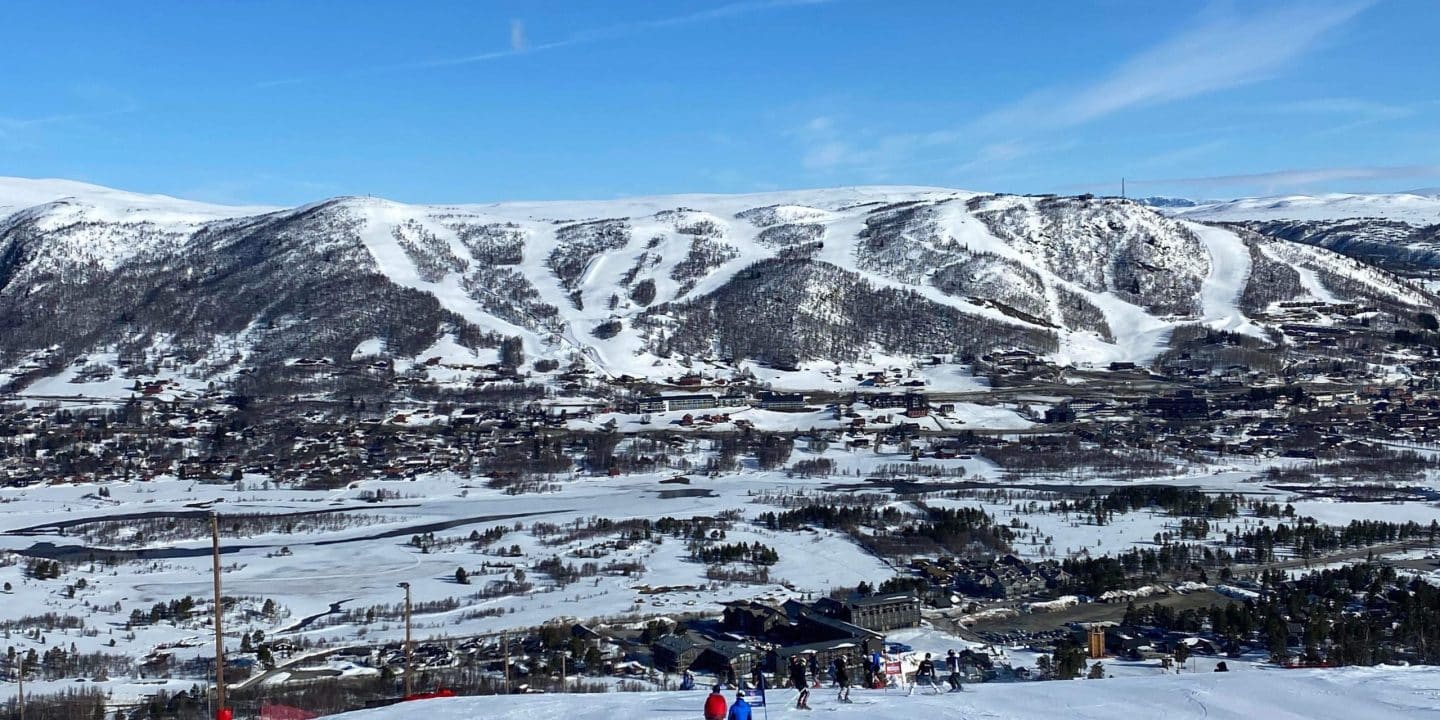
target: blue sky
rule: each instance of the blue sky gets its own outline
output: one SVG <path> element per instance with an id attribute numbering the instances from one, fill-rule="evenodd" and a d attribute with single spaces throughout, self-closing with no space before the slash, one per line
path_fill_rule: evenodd
<path id="1" fill-rule="evenodd" d="M 0 175 L 73 178 L 132 190 L 227 202 L 298 203 L 341 194 L 374 194 L 410 202 L 583 198 L 687 192 L 729 192 L 878 183 L 937 185 L 1006 192 L 1115 192 L 1123 175 L 1135 194 L 1229 197 L 1294 192 L 1399 190 L 1440 186 L 1440 3 L 1421 0 L 1266 2 L 963 2 L 904 0 L 676 0 L 672 2 L 321 2 L 148 2 L 7 3 L 0 7 L 0 24 L 12 29 L 0 48 Z"/>

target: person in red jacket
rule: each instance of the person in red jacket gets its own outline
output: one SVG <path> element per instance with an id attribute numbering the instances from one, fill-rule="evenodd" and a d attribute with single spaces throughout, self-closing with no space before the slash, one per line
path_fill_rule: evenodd
<path id="1" fill-rule="evenodd" d="M 704 716 L 705 720 L 726 720 L 727 710 L 728 710 L 726 701 L 724 697 L 721 693 L 721 686 L 717 684 L 713 686 L 711 694 L 707 697 L 704 706 Z"/>

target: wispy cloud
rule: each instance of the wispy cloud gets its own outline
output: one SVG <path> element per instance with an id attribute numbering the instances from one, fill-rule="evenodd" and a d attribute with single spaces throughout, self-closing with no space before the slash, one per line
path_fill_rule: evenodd
<path id="1" fill-rule="evenodd" d="M 0 140 L 10 147 L 34 144 L 35 138 L 49 128 L 79 124 L 134 113 L 141 108 L 131 96 L 96 88 L 81 88 L 75 93 L 87 101 L 92 101 L 97 106 L 91 109 L 27 116 L 14 116 L 0 115 Z"/>
<path id="2" fill-rule="evenodd" d="M 797 140 L 802 149 L 802 165 L 809 171 L 821 174 L 845 170 L 856 170 L 877 173 L 895 169 L 900 166 L 914 166 L 924 164 L 941 164 L 949 161 L 947 156 L 937 156 L 921 159 L 914 156 L 926 150 L 952 146 L 963 139 L 963 134 L 946 130 L 923 132 L 882 134 L 863 129 L 857 130 L 845 126 L 841 118 L 831 115 L 819 115 L 790 130 L 789 135 Z"/>
<path id="3" fill-rule="evenodd" d="M 942 157 L 958 175 L 995 171 L 1022 159 L 1067 150 L 1078 143 L 1061 132 L 1131 109 L 1156 106 L 1208 95 L 1270 79 L 1293 67 L 1299 59 L 1320 47 L 1333 32 L 1370 6 L 1374 0 L 1331 0 L 1327 2 L 1262 6 L 1260 10 L 1213 8 L 1194 19 L 1188 27 L 1158 43 L 1138 50 L 1125 60 L 1075 87 L 1047 87 L 965 123 L 930 131 L 887 133 L 859 128 L 842 129 L 839 120 L 830 116 L 817 118 L 791 132 L 800 144 L 802 166 L 815 174 L 885 170 L 935 163 Z M 1273 111 L 1350 113 L 1350 117 L 1377 118 L 1394 116 L 1401 111 L 1375 103 L 1332 98 L 1275 107 Z M 1156 166 L 1202 156 L 1221 147 L 1214 140 L 1155 157 L 1142 165 Z M 1220 128 L 1207 128 L 1203 135 L 1214 135 Z"/>
<path id="4" fill-rule="evenodd" d="M 1215 140 L 1186 146 L 1155 154 L 1132 165 L 1135 168 L 1160 168 L 1213 155 L 1229 145 L 1228 141 L 1222 140 Z"/>
<path id="5" fill-rule="evenodd" d="M 1098 79 L 1073 90 L 1054 88 L 1041 91 L 981 119 L 980 127 L 1041 130 L 1073 127 L 1125 110 L 1182 100 L 1255 83 L 1274 77 L 1321 43 L 1328 33 L 1352 19 L 1373 2 L 1330 4 L 1303 3 L 1287 6 L 1274 6 L 1254 14 L 1214 16 L 1158 45 L 1138 53 Z"/>
<path id="6" fill-rule="evenodd" d="M 1278 114 L 1316 116 L 1335 119 L 1336 124 L 1312 133 L 1312 137 L 1334 135 L 1414 116 L 1419 112 L 1419 107 L 1411 105 L 1397 105 L 1356 98 L 1339 97 L 1335 98 L 1321 98 L 1277 104 L 1261 110 L 1266 112 Z"/>
<path id="7" fill-rule="evenodd" d="M 791 7 L 824 5 L 833 0 L 750 0 L 742 2 L 736 2 L 679 16 L 614 26 L 614 30 L 635 30 L 652 29 L 741 16 L 761 12 Z"/>
<path id="8" fill-rule="evenodd" d="M 956 171 L 963 173 L 986 169 L 1022 158 L 1072 145 L 1074 143 L 1046 144 L 1014 140 L 987 143 L 978 149 L 972 158 L 956 167 Z"/>
<path id="9" fill-rule="evenodd" d="M 790 7 L 815 6 L 829 3 L 834 0 L 746 0 L 681 15 L 616 24 L 584 30 L 554 41 L 531 44 L 525 21 L 517 19 L 511 21 L 508 47 L 471 54 L 353 68 L 341 74 L 362 74 L 406 70 L 434 69 L 470 65 L 626 37 L 654 30 L 709 21 L 746 16 Z M 319 75 L 272 80 L 256 83 L 254 88 L 265 88 L 304 83 L 322 79 Z"/>
<path id="10" fill-rule="evenodd" d="M 801 163 L 806 169 L 814 171 L 827 171 L 842 167 L 868 164 L 874 160 L 873 153 L 862 151 L 855 147 L 854 143 L 843 139 L 836 119 L 832 116 L 823 115 L 813 117 L 802 125 L 792 130 L 790 134 L 798 139 L 802 147 Z"/>
<path id="11" fill-rule="evenodd" d="M 1406 179 L 1440 177 L 1440 164 L 1313 168 L 1305 169 L 1288 169 L 1256 173 L 1195 177 L 1188 177 L 1132 181 L 1136 186 L 1145 185 L 1184 186 L 1202 188 L 1219 188 L 1244 186 L 1277 188 L 1309 186 L 1344 181 Z"/>
<path id="12" fill-rule="evenodd" d="M 16 130 L 100 119 L 131 113 L 139 109 L 138 103 L 126 98 L 116 106 L 102 109 L 50 114 L 41 116 L 23 117 L 0 116 L 0 128 Z"/>
<path id="13" fill-rule="evenodd" d="M 1403 118 L 1415 114 L 1416 108 L 1406 105 L 1396 105 L 1357 98 L 1341 97 L 1329 97 L 1281 103 L 1270 106 L 1267 111 L 1277 113 L 1327 115 L 1334 115 L 1377 119 L 1382 120 Z"/>
<path id="14" fill-rule="evenodd" d="M 510 47 L 511 51 L 517 53 L 524 52 L 527 48 L 528 43 L 527 41 L 524 21 L 520 19 L 512 19 L 510 33 Z"/>

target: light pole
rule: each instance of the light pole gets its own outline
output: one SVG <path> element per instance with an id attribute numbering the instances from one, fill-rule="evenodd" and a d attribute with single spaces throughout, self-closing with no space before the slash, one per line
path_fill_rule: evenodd
<path id="1" fill-rule="evenodd" d="M 25 712 L 24 678 L 25 666 L 25 656 L 24 652 L 18 652 L 16 655 L 18 661 L 17 670 L 17 674 L 18 692 L 17 696 L 18 712 L 18 720 L 24 720 Z"/>
<path id="2" fill-rule="evenodd" d="M 411 637 L 411 591 L 409 582 L 401 582 L 397 585 L 405 591 L 404 615 L 405 631 L 405 658 L 404 691 L 406 698 L 413 694 L 412 681 L 413 655 L 413 649 Z"/>
<path id="3" fill-rule="evenodd" d="M 220 550 L 218 524 L 218 513 L 212 512 L 210 518 L 212 537 L 212 564 L 214 595 L 214 619 L 216 670 L 216 720 L 229 720 L 232 716 L 226 705 L 226 688 L 224 678 L 224 653 L 222 623 L 222 614 Z"/>

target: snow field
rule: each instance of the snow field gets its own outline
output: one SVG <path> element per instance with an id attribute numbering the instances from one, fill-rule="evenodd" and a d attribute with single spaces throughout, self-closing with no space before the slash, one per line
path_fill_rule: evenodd
<path id="1" fill-rule="evenodd" d="M 1209 673 L 1037 683 L 969 685 L 964 693 L 932 695 L 920 690 L 910 697 L 896 691 L 854 690 L 854 704 L 838 704 L 827 690 L 813 690 L 811 705 L 826 717 L 873 720 L 882 717 L 945 717 L 1044 720 L 1057 717 L 1076 720 L 1113 720 L 1117 717 L 1234 720 L 1273 718 L 1277 720 L 1354 720 L 1366 718 L 1436 717 L 1434 698 L 1440 694 L 1440 675 L 1427 668 L 1380 668 L 1327 670 L 1276 670 L 1251 672 Z M 403 705 L 339 715 L 343 720 L 398 720 L 422 711 L 429 720 L 469 720 L 482 717 L 495 720 L 612 720 L 616 718 L 698 717 L 705 695 L 703 689 L 692 692 L 493 696 L 422 701 L 424 707 Z M 807 715 L 792 708 L 793 690 L 771 690 L 770 716 L 781 718 Z M 756 718 L 766 714 L 757 708 Z"/>

